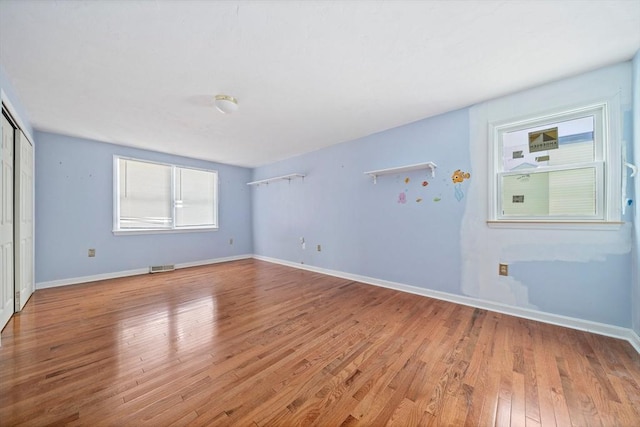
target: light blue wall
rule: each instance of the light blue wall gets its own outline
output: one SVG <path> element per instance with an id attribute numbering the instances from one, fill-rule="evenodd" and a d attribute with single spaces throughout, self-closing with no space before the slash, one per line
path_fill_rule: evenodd
<path id="1" fill-rule="evenodd" d="M 467 112 L 457 111 L 430 119 L 256 169 L 254 180 L 297 172 L 309 174 L 304 180 L 284 181 L 259 186 L 253 190 L 255 254 L 427 288 L 459 293 L 460 280 L 460 222 L 466 199 L 456 200 L 451 175 L 456 169 L 469 170 Z M 438 166 L 435 179 L 426 171 L 379 177 L 376 185 L 364 172 L 434 160 Z M 398 203 L 399 194 L 406 193 L 406 204 Z M 306 249 L 301 248 L 300 237 L 305 237 Z M 319 243 L 323 251 L 316 251 Z"/>
<path id="2" fill-rule="evenodd" d="M 487 227 L 488 191 L 488 123 L 611 97 L 617 98 L 621 107 L 620 120 L 614 124 L 620 138 L 631 133 L 631 63 L 624 63 L 432 118 L 255 169 L 254 180 L 297 172 L 309 174 L 304 181 L 279 182 L 253 189 L 254 250 L 257 255 L 444 292 L 517 307 L 626 327 L 630 327 L 631 228 L 629 224 L 615 230 L 533 230 L 495 229 Z M 438 166 L 435 179 L 426 178 L 428 187 L 419 186 L 425 174 L 401 174 L 381 177 L 376 185 L 363 175 L 365 171 L 417 163 L 433 160 Z M 458 168 L 472 176 L 458 187 L 464 195 L 459 202 L 450 176 Z M 499 277 L 497 271 L 499 262 L 507 262 L 511 268 L 510 277 Z M 407 189 L 407 204 L 397 203 L 398 194 Z M 306 250 L 301 248 L 299 237 L 306 237 Z M 316 252 L 316 244 L 322 244 L 322 252 Z"/>
<path id="3" fill-rule="evenodd" d="M 632 236 L 631 217 L 627 211 L 626 223 L 620 227 L 600 230 L 555 228 L 551 229 L 499 229 L 486 227 L 486 212 L 489 193 L 481 181 L 471 181 L 470 202 L 462 221 L 463 294 L 481 299 L 544 312 L 625 327 L 631 326 L 630 302 L 631 287 L 630 280 Z M 568 108 L 604 100 L 610 101 L 612 142 L 623 146 L 628 143 L 631 126 L 631 62 L 625 62 L 482 103 L 470 108 L 470 150 L 474 171 L 488 179 L 488 159 L 487 152 L 489 123 L 515 119 L 555 109 Z M 497 276 L 495 272 L 499 261 L 510 264 L 510 277 Z M 620 209 L 622 200 L 615 188 L 613 206 Z M 600 275 L 591 274 L 596 268 Z"/>
<path id="4" fill-rule="evenodd" d="M 633 253 L 632 292 L 631 304 L 632 310 L 632 328 L 640 336 L 640 208 L 638 205 L 640 202 L 640 175 L 635 178 L 634 187 L 633 206 L 632 211 L 634 215 L 634 238 Z M 636 54 L 633 60 L 633 157 L 630 157 L 636 166 L 640 166 L 640 49 Z"/>
<path id="5" fill-rule="evenodd" d="M 35 164 L 36 170 L 35 190 L 36 204 L 35 228 L 36 244 L 36 284 L 40 283 L 145 268 L 151 265 L 187 263 L 252 253 L 251 212 L 251 197 L 246 185 L 252 175 L 250 169 L 219 164 L 49 133 L 37 132 Z M 149 160 L 219 170 L 219 231 L 144 235 L 115 236 L 112 232 L 113 216 L 113 155 L 120 155 Z M 96 248 L 96 258 L 88 258 L 88 248 Z M 232 237 L 234 241 L 233 246 L 228 243 Z"/>
<path id="6" fill-rule="evenodd" d="M 513 263 L 510 267 L 510 276 L 527 286 L 530 304 L 546 312 L 626 327 L 630 326 L 629 314 L 631 310 L 630 291 L 629 284 L 631 280 L 631 254 L 609 255 L 602 260 L 586 262 L 572 261 L 528 261 Z"/>

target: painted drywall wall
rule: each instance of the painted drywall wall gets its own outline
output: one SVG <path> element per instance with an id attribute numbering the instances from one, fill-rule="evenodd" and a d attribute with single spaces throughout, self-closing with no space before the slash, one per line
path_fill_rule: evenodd
<path id="1" fill-rule="evenodd" d="M 537 230 L 491 229 L 485 224 L 488 194 L 486 177 L 484 182 L 477 180 L 471 182 L 469 207 L 462 222 L 462 256 L 464 260 L 462 290 L 465 295 L 537 310 L 615 325 L 629 327 L 631 323 L 630 307 L 631 231 L 630 216 L 628 212 L 625 225 L 617 230 Z M 621 110 L 617 122 L 612 124 L 621 140 L 631 134 L 631 63 L 623 63 L 470 107 L 471 148 L 472 166 L 477 175 L 487 176 L 488 123 L 523 117 L 529 114 L 613 97 L 618 99 Z M 510 263 L 513 274 L 508 277 L 496 277 L 495 272 L 499 262 Z M 605 275 L 591 275 L 594 267 Z M 574 272 L 569 283 L 568 271 Z"/>
<path id="2" fill-rule="evenodd" d="M 36 284 L 47 282 L 133 270 L 153 265 L 189 263 L 252 253 L 251 216 L 251 197 L 246 184 L 252 175 L 250 169 L 219 164 L 49 133 L 37 132 L 35 164 L 36 170 Z M 112 233 L 113 215 L 113 155 L 119 155 L 148 160 L 219 170 L 219 231 L 117 236 Z M 88 258 L 88 248 L 96 248 L 96 258 Z"/>
<path id="3" fill-rule="evenodd" d="M 640 174 L 634 179 L 631 193 L 633 202 L 631 208 L 634 218 L 633 222 L 634 226 L 633 240 L 632 285 L 632 295 L 631 299 L 632 317 L 632 329 L 640 336 L 640 209 L 638 205 L 640 202 Z M 633 81 L 633 156 L 630 156 L 636 166 L 640 166 L 640 49 L 634 57 L 632 69 Z M 629 173 L 628 169 L 625 174 Z"/>
<path id="4" fill-rule="evenodd" d="M 469 172 L 467 111 L 457 111 L 259 168 L 254 171 L 254 180 L 298 172 L 307 174 L 304 180 L 282 181 L 254 188 L 254 252 L 259 255 L 433 289 L 454 293 L 459 293 L 461 263 L 459 226 L 466 203 L 465 192 L 469 180 L 454 185 L 450 176 L 458 169 Z M 433 161 L 438 165 L 433 179 L 428 170 L 394 174 L 379 177 L 376 184 L 364 172 L 419 163 Z M 299 241 L 305 238 L 305 250 Z"/>
<path id="5" fill-rule="evenodd" d="M 630 134 L 631 63 L 624 63 L 436 117 L 255 169 L 254 180 L 297 172 L 309 174 L 303 181 L 274 183 L 254 189 L 254 251 L 258 255 L 445 292 L 518 307 L 626 327 L 630 326 L 631 227 L 629 223 L 616 230 L 535 230 L 491 229 L 487 227 L 488 186 L 488 123 L 600 98 L 618 96 L 622 109 L 618 135 Z M 363 175 L 364 171 L 423 162 L 433 160 L 438 166 L 434 180 L 424 174 L 397 174 L 379 178 L 375 185 Z M 454 185 L 451 176 L 458 169 L 470 173 L 470 178 Z M 497 275 L 499 261 L 511 264 L 512 272 L 507 278 Z M 301 248 L 300 237 L 305 237 L 306 249 Z M 425 187 L 418 186 L 424 178 L 429 184 Z M 316 244 L 321 244 L 322 252 L 317 252 Z"/>

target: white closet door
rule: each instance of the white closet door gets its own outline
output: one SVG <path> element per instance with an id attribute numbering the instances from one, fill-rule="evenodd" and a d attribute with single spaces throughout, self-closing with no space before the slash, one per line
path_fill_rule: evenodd
<path id="1" fill-rule="evenodd" d="M 2 114 L 2 145 L 0 167 L 0 186 L 2 193 L 0 199 L 0 311 L 0 329 L 4 327 L 14 312 L 14 223 L 13 219 L 14 209 L 14 172 L 13 168 L 14 162 L 14 129 L 10 122 Z"/>
<path id="2" fill-rule="evenodd" d="M 17 247 L 15 265 L 15 281 L 17 302 L 15 302 L 17 311 L 22 309 L 34 290 L 33 235 L 33 147 L 21 130 L 17 130 L 17 137 L 15 147 L 15 158 L 16 171 L 15 180 L 16 204 L 15 208 L 16 228 L 15 238 Z"/>

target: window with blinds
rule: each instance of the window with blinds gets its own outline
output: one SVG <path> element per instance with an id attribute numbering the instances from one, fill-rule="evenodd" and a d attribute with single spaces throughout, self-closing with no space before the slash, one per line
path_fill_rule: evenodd
<path id="1" fill-rule="evenodd" d="M 214 198 L 216 187 L 216 174 L 210 171 L 182 168 L 176 168 L 175 175 L 175 200 L 176 214 L 175 218 L 176 226 L 181 227 L 205 227 L 215 225 L 215 202 Z"/>
<path id="2" fill-rule="evenodd" d="M 204 170 L 138 160 L 120 157 L 116 157 L 114 162 L 115 172 L 115 203 L 114 232 L 146 231 L 150 232 L 168 230 L 205 229 L 217 228 L 217 172 L 212 170 Z"/>
<path id="3" fill-rule="evenodd" d="M 495 220 L 568 221 L 605 221 L 605 153 L 606 104 L 593 106 L 552 115 L 493 127 L 494 134 Z"/>

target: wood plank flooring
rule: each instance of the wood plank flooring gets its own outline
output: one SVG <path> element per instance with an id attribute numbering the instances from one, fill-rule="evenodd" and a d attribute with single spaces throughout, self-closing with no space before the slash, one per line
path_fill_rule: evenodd
<path id="1" fill-rule="evenodd" d="M 336 278 L 253 260 L 243 261 L 36 291 L 23 312 L 13 318 L 2 333 L 0 352 L 0 425 L 139 426 L 431 426 L 640 426 L 640 356 L 627 342 Z"/>

